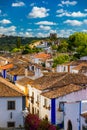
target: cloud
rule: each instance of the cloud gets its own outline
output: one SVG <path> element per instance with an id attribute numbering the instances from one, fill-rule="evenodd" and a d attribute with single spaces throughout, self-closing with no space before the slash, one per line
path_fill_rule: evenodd
<path id="1" fill-rule="evenodd" d="M 27 31 L 32 31 L 32 29 L 27 29 Z"/>
<path id="2" fill-rule="evenodd" d="M 41 21 L 34 24 L 38 25 L 56 25 L 56 23 L 48 21 Z"/>
<path id="3" fill-rule="evenodd" d="M 14 35 L 16 33 L 15 30 L 16 32 L 16 27 L 15 26 L 5 27 L 1 26 L 0 29 L 0 34 L 10 35 Z"/>
<path id="4" fill-rule="evenodd" d="M 71 2 L 68 0 L 66 1 L 61 1 L 62 5 L 66 5 L 66 6 L 70 5 L 73 6 L 77 4 L 77 1 L 73 1 Z"/>
<path id="5" fill-rule="evenodd" d="M 22 32 L 20 32 L 16 35 L 23 37 L 33 37 L 35 36 L 31 33 L 33 32 L 26 32 L 28 31 L 24 32 L 20 31 Z"/>
<path id="6" fill-rule="evenodd" d="M 33 7 L 32 11 L 28 14 L 28 17 L 35 18 L 41 18 L 46 17 L 50 14 L 46 13 L 50 10 L 43 7 Z"/>
<path id="7" fill-rule="evenodd" d="M 34 6 L 35 4 L 36 3 L 31 3 L 30 6 Z"/>
<path id="8" fill-rule="evenodd" d="M 62 4 L 58 4 L 58 6 L 63 7 L 63 5 Z"/>
<path id="9" fill-rule="evenodd" d="M 2 10 L 0 10 L 0 15 L 2 12 Z"/>
<path id="10" fill-rule="evenodd" d="M 57 17 L 61 17 L 65 16 L 70 17 L 86 17 L 87 15 L 87 13 L 83 13 L 79 11 L 77 12 L 69 12 L 65 10 L 61 9 L 56 11 L 58 13 Z"/>
<path id="11" fill-rule="evenodd" d="M 40 25 L 40 29 L 45 30 L 46 30 L 46 31 L 51 29 L 51 27 L 50 26 L 46 26 Z"/>
<path id="12" fill-rule="evenodd" d="M 43 4 L 48 4 L 48 2 L 46 1 L 42 1 Z"/>
<path id="13" fill-rule="evenodd" d="M 68 24 L 72 26 L 81 26 L 83 23 L 81 21 L 75 20 L 67 20 L 63 22 L 66 24 Z"/>
<path id="14" fill-rule="evenodd" d="M 12 3 L 12 7 L 18 7 L 25 6 L 25 3 L 21 1 L 20 2 Z"/>
<path id="15" fill-rule="evenodd" d="M 85 29 L 83 29 L 82 32 L 86 32 L 87 34 L 87 30 Z"/>
<path id="16" fill-rule="evenodd" d="M 49 35 L 50 34 L 46 33 L 45 34 L 40 32 L 38 34 L 37 32 L 37 37 L 48 37 Z"/>
<path id="17" fill-rule="evenodd" d="M 72 33 L 76 32 L 75 31 L 71 29 L 63 30 L 64 29 L 58 31 L 58 37 L 69 37 Z"/>
<path id="18" fill-rule="evenodd" d="M 87 19 L 86 19 L 82 22 L 85 24 L 87 24 Z"/>
<path id="19" fill-rule="evenodd" d="M 30 32 L 25 32 L 25 37 L 33 37 L 32 33 Z"/>
<path id="20" fill-rule="evenodd" d="M 63 13 L 65 11 L 62 9 L 60 9 L 55 12 L 59 13 Z"/>
<path id="21" fill-rule="evenodd" d="M 64 5 L 69 6 L 70 5 L 71 6 L 75 6 L 77 3 L 77 1 L 73 1 L 71 2 L 69 0 L 65 1 L 61 1 L 61 3 L 57 5 L 63 7 Z"/>
<path id="22" fill-rule="evenodd" d="M 7 16 L 7 14 L 2 12 L 1 8 L 0 10 L 0 16 L 4 16 L 3 17 Z"/>
<path id="23" fill-rule="evenodd" d="M 85 12 L 87 12 L 87 9 L 84 9 Z"/>
<path id="24" fill-rule="evenodd" d="M 71 17 L 86 17 L 87 15 L 87 14 L 83 13 L 82 14 L 79 10 L 78 12 L 75 12 L 71 13 Z"/>
<path id="25" fill-rule="evenodd" d="M 0 21 L 1 24 L 10 24 L 12 22 L 10 20 L 4 19 Z"/>

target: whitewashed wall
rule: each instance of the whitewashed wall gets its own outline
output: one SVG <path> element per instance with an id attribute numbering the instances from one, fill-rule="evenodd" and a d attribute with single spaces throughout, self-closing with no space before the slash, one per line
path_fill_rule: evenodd
<path id="1" fill-rule="evenodd" d="M 29 92 L 29 96 L 32 96 L 32 92 L 34 92 L 34 103 L 32 106 L 31 99 L 30 97 L 29 99 L 30 109 L 30 113 L 32 113 L 32 107 L 34 107 L 34 114 L 36 114 L 39 109 L 39 115 L 40 119 L 41 119 L 45 118 L 46 114 L 48 116 L 48 120 L 51 121 L 51 110 L 49 110 L 43 107 L 44 103 L 44 98 L 46 97 L 41 96 L 41 91 L 34 88 L 29 85 L 28 86 Z M 51 107 L 51 103 L 50 99 L 47 98 L 47 106 L 49 106 L 50 105 Z M 37 100 L 37 95 L 39 95 L 39 107 L 36 102 Z"/>
<path id="2" fill-rule="evenodd" d="M 48 121 L 51 122 L 51 108 L 50 109 L 50 111 L 48 108 L 50 104 L 50 107 L 51 107 L 51 100 L 43 96 L 41 96 L 40 109 L 40 117 L 41 119 L 45 118 L 46 115 L 48 117 Z M 43 107 L 44 103 L 44 99 L 48 100 L 47 101 L 47 108 Z"/>
<path id="3" fill-rule="evenodd" d="M 68 66 L 62 65 L 58 65 L 57 68 L 57 72 L 68 72 Z"/>
<path id="4" fill-rule="evenodd" d="M 68 124 L 69 119 L 70 120 L 72 124 L 72 130 L 78 130 L 79 124 L 79 115 L 80 117 L 79 112 L 79 108 L 80 110 L 79 106 L 79 102 L 75 103 L 65 103 L 64 108 L 65 115 L 64 116 L 64 130 L 67 130 Z"/>
<path id="5" fill-rule="evenodd" d="M 15 82 L 15 85 L 25 93 L 26 89 L 25 86 L 23 86 Z"/>
<path id="6" fill-rule="evenodd" d="M 70 69 L 70 73 L 73 73 L 73 71 L 72 71 L 74 67 L 75 67 L 77 66 L 72 66 L 71 64 Z"/>
<path id="7" fill-rule="evenodd" d="M 72 73 L 78 73 L 80 71 L 73 69 L 72 68 Z"/>
<path id="8" fill-rule="evenodd" d="M 7 127 L 7 122 L 11 122 L 11 121 L 15 122 L 15 127 L 19 127 L 19 125 L 23 126 L 23 122 L 22 109 L 22 97 L 17 97 L 11 98 L 13 97 L 9 98 L 11 97 L 6 98 L 2 97 L 4 98 L 0 98 L 0 127 Z M 7 101 L 15 101 L 16 103 L 16 109 L 14 110 L 8 110 L 7 107 Z M 10 118 L 10 114 L 12 111 L 12 119 Z"/>

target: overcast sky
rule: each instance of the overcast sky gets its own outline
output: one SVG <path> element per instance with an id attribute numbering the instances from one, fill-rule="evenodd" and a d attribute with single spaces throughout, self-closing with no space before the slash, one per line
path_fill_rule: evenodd
<path id="1" fill-rule="evenodd" d="M 59 37 L 60 36 L 63 37 L 67 37 L 73 33 L 78 31 L 79 32 L 87 32 L 87 0 L 0 0 L 0 34 L 23 36 L 30 37 L 35 36 L 40 37 L 44 37 L 49 36 L 50 33 L 57 33 Z"/>

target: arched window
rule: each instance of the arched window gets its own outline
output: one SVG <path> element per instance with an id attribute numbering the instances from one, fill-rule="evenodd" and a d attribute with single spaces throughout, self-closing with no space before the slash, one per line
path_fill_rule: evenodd
<path id="1" fill-rule="evenodd" d="M 68 120 L 68 125 L 67 130 L 72 130 L 72 124 L 70 120 Z"/>

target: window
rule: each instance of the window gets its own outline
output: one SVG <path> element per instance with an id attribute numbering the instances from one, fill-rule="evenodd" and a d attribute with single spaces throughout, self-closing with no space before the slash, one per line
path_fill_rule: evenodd
<path id="1" fill-rule="evenodd" d="M 64 73 L 66 71 L 66 67 L 64 65 Z"/>
<path id="2" fill-rule="evenodd" d="M 44 107 L 47 107 L 47 99 L 44 99 Z"/>
<path id="3" fill-rule="evenodd" d="M 34 92 L 32 92 L 31 102 L 33 105 L 34 101 Z"/>
<path id="4" fill-rule="evenodd" d="M 60 102 L 59 105 L 59 109 L 57 110 L 61 111 L 64 111 L 64 102 Z"/>
<path id="5" fill-rule="evenodd" d="M 37 95 L 37 101 L 39 104 L 39 95 Z"/>
<path id="6" fill-rule="evenodd" d="M 7 125 L 7 127 L 15 127 L 15 122 L 8 122 Z"/>
<path id="7" fill-rule="evenodd" d="M 7 106 L 8 110 L 15 110 L 15 101 L 8 101 Z"/>
<path id="8" fill-rule="evenodd" d="M 39 110 L 37 110 L 37 114 L 39 117 Z"/>
<path id="9" fill-rule="evenodd" d="M 37 95 L 37 101 L 36 102 L 38 107 L 39 105 L 39 95 Z"/>

